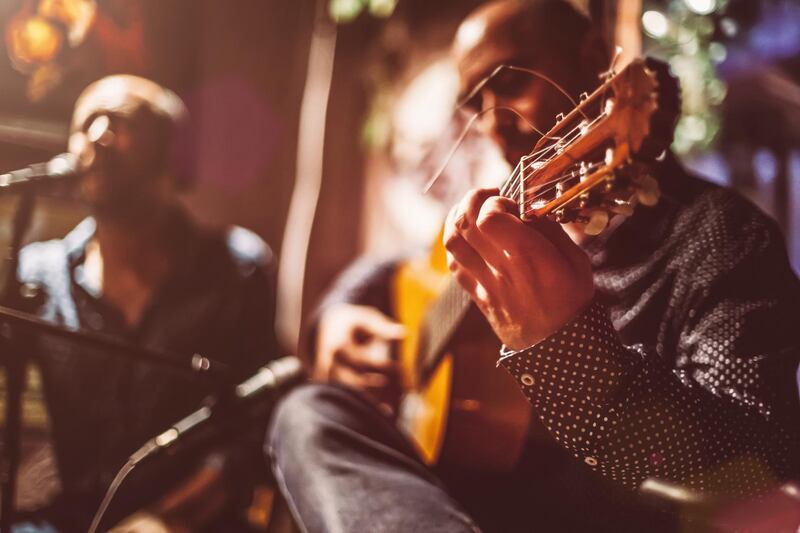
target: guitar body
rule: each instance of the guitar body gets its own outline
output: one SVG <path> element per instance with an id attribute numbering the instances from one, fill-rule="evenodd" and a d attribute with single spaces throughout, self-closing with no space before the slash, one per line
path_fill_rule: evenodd
<path id="1" fill-rule="evenodd" d="M 498 472 L 512 469 L 516 464 L 526 441 L 532 408 L 509 374 L 496 367 L 500 343 L 480 313 L 474 308 L 468 312 L 455 331 L 442 357 L 432 370 L 423 371 L 419 348 L 422 333 L 421 326 L 427 311 L 447 285 L 450 278 L 443 246 L 439 240 L 428 258 L 403 264 L 394 275 L 392 290 L 396 316 L 407 328 L 407 338 L 401 346 L 400 355 L 403 385 L 407 392 L 400 406 L 398 424 L 415 444 L 422 459 L 429 465 L 438 464 L 467 467 L 471 469 Z"/>

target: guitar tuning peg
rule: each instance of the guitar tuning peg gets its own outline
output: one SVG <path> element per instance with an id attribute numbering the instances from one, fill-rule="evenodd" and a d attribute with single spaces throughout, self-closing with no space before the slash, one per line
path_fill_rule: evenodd
<path id="1" fill-rule="evenodd" d="M 646 175 L 640 177 L 637 181 L 637 196 L 640 203 L 646 206 L 653 206 L 658 203 L 661 193 L 659 184 L 657 180 L 651 176 Z"/>
<path id="2" fill-rule="evenodd" d="M 564 224 L 578 221 L 579 223 L 581 219 L 578 211 L 575 209 L 566 208 L 562 208 L 558 210 L 553 212 L 551 219 L 561 224 Z"/>
<path id="3" fill-rule="evenodd" d="M 602 210 L 593 210 L 589 216 L 584 229 L 584 233 L 591 236 L 598 235 L 607 227 L 609 219 L 608 211 Z"/>
<path id="4" fill-rule="evenodd" d="M 625 216 L 631 216 L 634 211 L 634 206 L 630 202 L 619 200 L 614 202 L 614 205 L 610 206 L 609 209 L 613 213 Z"/>

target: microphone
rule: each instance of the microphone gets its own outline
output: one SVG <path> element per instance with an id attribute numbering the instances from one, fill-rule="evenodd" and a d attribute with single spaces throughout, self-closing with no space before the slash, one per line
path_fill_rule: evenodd
<path id="1" fill-rule="evenodd" d="M 16 192 L 44 187 L 76 181 L 80 174 L 76 156 L 69 153 L 62 153 L 45 162 L 33 164 L 27 167 L 0 175 L 0 192 Z"/>
<path id="2" fill-rule="evenodd" d="M 301 360 L 295 356 L 286 356 L 269 363 L 261 368 L 253 375 L 235 387 L 233 398 L 226 401 L 220 401 L 212 396 L 198 409 L 146 443 L 129 457 L 129 463 L 135 464 L 149 456 L 172 445 L 188 434 L 193 434 L 198 439 L 207 438 L 223 429 L 229 428 L 241 420 L 256 417 L 264 412 L 262 399 L 272 399 L 276 393 L 300 380 L 303 376 Z M 221 426 L 211 426 L 205 423 L 212 418 L 222 418 Z"/>

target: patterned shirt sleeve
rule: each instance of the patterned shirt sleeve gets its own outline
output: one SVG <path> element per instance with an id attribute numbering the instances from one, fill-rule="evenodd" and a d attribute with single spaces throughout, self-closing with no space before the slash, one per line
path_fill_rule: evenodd
<path id="1" fill-rule="evenodd" d="M 688 382 L 668 362 L 643 346 L 624 346 L 611 322 L 606 308 L 596 300 L 573 321 L 540 343 L 524 351 L 507 355 L 499 361 L 514 377 L 553 437 L 587 465 L 604 475 L 634 489 L 649 477 L 686 484 L 692 488 L 710 493 L 744 495 L 764 489 L 786 476 L 797 448 L 794 434 L 773 414 L 767 404 L 750 401 L 733 387 L 722 394 L 693 380 Z M 709 361 L 712 375 L 757 374 L 759 357 L 751 358 L 751 365 L 745 369 L 738 368 L 735 358 L 729 355 Z"/>

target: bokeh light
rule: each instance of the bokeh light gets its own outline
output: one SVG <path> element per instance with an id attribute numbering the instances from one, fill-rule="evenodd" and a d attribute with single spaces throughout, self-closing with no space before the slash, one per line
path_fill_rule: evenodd
<path id="1" fill-rule="evenodd" d="M 693 12 L 700 15 L 706 15 L 711 13 L 717 8 L 716 0 L 684 0 L 687 7 Z"/>
<path id="2" fill-rule="evenodd" d="M 642 16 L 642 22 L 645 32 L 652 37 L 657 38 L 661 38 L 665 36 L 669 29 L 669 23 L 665 16 L 660 12 L 653 10 L 648 10 Z"/>

